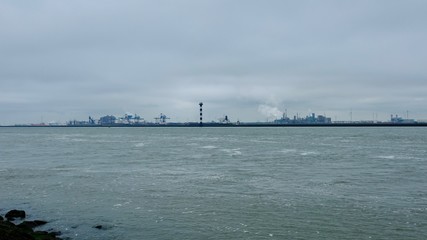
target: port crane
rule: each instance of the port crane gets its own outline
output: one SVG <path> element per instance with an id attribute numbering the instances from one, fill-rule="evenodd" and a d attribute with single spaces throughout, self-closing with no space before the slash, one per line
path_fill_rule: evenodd
<path id="1" fill-rule="evenodd" d="M 164 114 L 162 113 L 161 112 L 160 116 L 155 118 L 156 122 L 156 124 L 166 124 L 166 120 L 171 119 Z"/>

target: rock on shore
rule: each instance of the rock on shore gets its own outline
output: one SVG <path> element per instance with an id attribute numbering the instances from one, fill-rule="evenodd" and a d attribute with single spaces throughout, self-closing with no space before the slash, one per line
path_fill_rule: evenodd
<path id="1" fill-rule="evenodd" d="M 12 222 L 16 219 L 24 219 L 26 215 L 25 211 L 19 210 L 10 210 L 5 216 L 6 220 L 0 215 L 0 240 L 55 240 L 62 239 L 57 236 L 61 233 L 57 232 L 35 231 L 34 232 L 33 228 L 43 225 L 48 222 L 40 220 L 28 221 L 24 221 L 17 225 Z"/>

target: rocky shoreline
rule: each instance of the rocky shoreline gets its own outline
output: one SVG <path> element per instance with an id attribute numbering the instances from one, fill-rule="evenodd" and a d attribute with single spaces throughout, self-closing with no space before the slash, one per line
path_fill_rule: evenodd
<path id="1" fill-rule="evenodd" d="M 38 220 L 28 221 L 24 220 L 26 217 L 26 212 L 22 210 L 18 210 L 14 209 L 7 212 L 5 216 L 0 216 L 0 240 L 60 240 L 59 235 L 61 235 L 61 232 L 49 231 L 35 231 L 34 228 L 41 226 L 46 224 L 47 222 L 42 220 Z"/>

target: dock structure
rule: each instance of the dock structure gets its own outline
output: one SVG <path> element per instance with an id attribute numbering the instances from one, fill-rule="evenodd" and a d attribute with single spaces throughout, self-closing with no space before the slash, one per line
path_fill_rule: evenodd
<path id="1" fill-rule="evenodd" d="M 199 126 L 202 126 L 203 124 L 203 119 L 202 115 L 203 117 L 202 110 L 203 102 L 201 102 L 199 103 L 200 109 L 200 119 Z"/>

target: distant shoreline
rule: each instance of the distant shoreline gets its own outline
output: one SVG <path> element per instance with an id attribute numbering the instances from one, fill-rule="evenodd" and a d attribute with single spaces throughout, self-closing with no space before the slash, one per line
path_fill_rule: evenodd
<path id="1" fill-rule="evenodd" d="M 228 127 L 234 128 L 245 127 L 427 127 L 427 123 L 333 123 L 321 124 L 317 123 L 313 124 L 291 124 L 257 123 L 224 124 L 216 123 L 205 123 L 201 126 L 197 123 L 190 123 L 186 124 L 182 123 L 170 123 L 168 124 L 122 124 L 100 125 L 22 125 L 4 126 L 0 126 L 4 128 L 17 128 L 21 127 L 36 128 L 106 128 L 127 128 L 131 127 L 144 128 L 149 128 L 180 127 L 184 128 L 188 127 L 192 128 L 196 127 L 200 128 L 201 127 L 221 127 L 219 128 Z"/>

